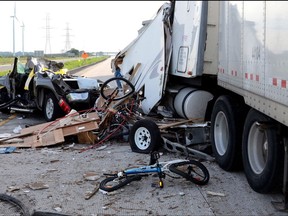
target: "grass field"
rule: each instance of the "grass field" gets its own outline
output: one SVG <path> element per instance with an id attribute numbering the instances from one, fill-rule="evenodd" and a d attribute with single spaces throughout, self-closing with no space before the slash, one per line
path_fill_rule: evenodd
<path id="1" fill-rule="evenodd" d="M 82 59 L 73 60 L 69 61 L 69 60 L 64 62 L 64 68 L 67 68 L 68 70 L 68 71 L 73 69 L 88 65 L 95 63 L 96 63 L 105 59 L 109 57 L 107 56 L 102 56 L 100 57 L 92 57 L 85 59 L 80 58 Z M 12 57 L 0 57 L 0 65 L 4 65 L 13 64 L 14 60 L 14 58 Z M 55 61 L 60 61 L 60 63 L 63 58 L 47 58 L 47 59 Z M 0 76 L 7 75 L 5 74 L 9 73 L 9 70 L 5 70 L 7 71 L 0 71 Z M 26 58 L 28 57 L 21 57 L 19 58 L 21 62 L 26 62 Z"/>

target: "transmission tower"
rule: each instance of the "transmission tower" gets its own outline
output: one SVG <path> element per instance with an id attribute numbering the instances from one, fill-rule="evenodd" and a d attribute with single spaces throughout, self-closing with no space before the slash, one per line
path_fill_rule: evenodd
<path id="1" fill-rule="evenodd" d="M 67 26 L 65 30 L 66 30 L 66 35 L 65 50 L 64 48 L 65 52 L 66 52 L 70 50 L 71 49 L 70 36 L 71 36 L 69 32 L 69 30 L 72 30 L 70 29 L 69 28 L 69 23 L 67 23 Z"/>
<path id="2" fill-rule="evenodd" d="M 51 55 L 51 51 L 50 36 L 50 28 L 51 30 L 50 23 L 50 18 L 48 13 L 46 16 L 46 29 L 45 27 L 46 31 L 46 39 L 45 50 L 45 54 L 49 53 L 47 52 L 48 50 Z"/>

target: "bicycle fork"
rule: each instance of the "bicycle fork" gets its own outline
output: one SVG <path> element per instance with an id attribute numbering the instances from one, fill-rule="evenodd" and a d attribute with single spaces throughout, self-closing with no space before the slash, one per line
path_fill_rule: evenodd
<path id="1" fill-rule="evenodd" d="M 163 172 L 162 171 L 158 163 L 157 166 L 157 171 L 159 179 L 159 180 L 158 184 L 160 188 L 163 188 L 164 186 L 163 178 L 165 178 L 165 173 Z"/>
<path id="2" fill-rule="evenodd" d="M 162 179 L 165 178 L 165 174 L 166 173 L 162 172 L 162 170 L 159 163 L 158 159 L 160 158 L 160 154 L 159 153 L 155 151 L 156 152 L 151 152 L 150 155 L 150 161 L 149 163 L 150 165 L 156 163 L 157 173 L 159 178 L 159 182 L 158 184 L 160 188 L 163 188 L 164 187 L 164 183 Z"/>

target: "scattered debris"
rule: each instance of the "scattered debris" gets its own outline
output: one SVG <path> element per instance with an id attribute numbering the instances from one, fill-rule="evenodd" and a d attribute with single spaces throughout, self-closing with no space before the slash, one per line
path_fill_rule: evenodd
<path id="1" fill-rule="evenodd" d="M 0 139 L 0 146 L 5 147 L 15 146 L 16 147 L 34 147 L 32 148 L 48 146 L 57 144 L 65 142 L 65 137 L 70 136 L 80 135 L 83 133 L 98 129 L 99 117 L 96 112 L 92 112 L 85 115 L 82 115 L 73 113 L 73 116 L 67 116 L 66 118 L 65 125 L 60 119 L 52 122 L 49 122 L 22 129 L 20 134 L 6 138 Z M 14 138 L 22 138 L 22 143 L 18 142 L 7 144 L 6 141 Z"/>
<path id="2" fill-rule="evenodd" d="M 47 148 L 43 148 L 42 150 L 41 148 L 41 153 L 45 155 L 55 155 L 59 154 L 59 151 L 52 150 Z M 53 161 L 49 161 L 52 163 L 53 163 Z"/>
<path id="3" fill-rule="evenodd" d="M 99 189 L 98 185 L 93 191 L 86 192 L 85 196 L 85 200 L 87 200 L 91 198 L 95 193 L 96 195 L 96 193 Z"/>
<path id="4" fill-rule="evenodd" d="M 60 205 L 56 205 L 52 208 L 57 212 L 61 212 L 62 210 L 62 206 Z"/>
<path id="5" fill-rule="evenodd" d="M 59 171 L 57 169 L 48 169 L 47 172 L 52 172 Z"/>
<path id="6" fill-rule="evenodd" d="M 93 172 L 87 172 L 83 174 L 83 175 L 85 179 L 85 180 L 94 181 L 100 179 L 100 177 L 97 173 Z"/>
<path id="7" fill-rule="evenodd" d="M 51 160 L 50 163 L 55 163 L 61 161 L 57 159 L 54 160 Z"/>
<path id="8" fill-rule="evenodd" d="M 216 192 L 208 191 L 207 191 L 207 195 L 218 196 L 224 197 L 226 195 L 223 193 Z"/>
<path id="9" fill-rule="evenodd" d="M 20 187 L 14 186 L 8 186 L 8 187 L 7 191 L 10 192 L 12 192 L 20 190 Z"/>
<path id="10" fill-rule="evenodd" d="M 104 146 L 101 146 L 95 149 L 96 151 L 100 151 L 105 149 L 106 147 L 107 149 L 107 145 L 102 145 Z"/>
<path id="11" fill-rule="evenodd" d="M 22 129 L 22 128 L 19 124 L 17 127 L 13 129 L 13 133 L 17 134 L 21 134 L 20 133 Z"/>
<path id="12" fill-rule="evenodd" d="M 36 182 L 29 184 L 29 186 L 28 187 L 33 190 L 35 190 L 48 189 L 49 187 L 50 186 L 46 184 L 41 182 Z"/>
<path id="13" fill-rule="evenodd" d="M 0 148 L 0 154 L 5 154 L 14 152 L 16 149 L 16 147 L 3 147 L 5 148 Z"/>

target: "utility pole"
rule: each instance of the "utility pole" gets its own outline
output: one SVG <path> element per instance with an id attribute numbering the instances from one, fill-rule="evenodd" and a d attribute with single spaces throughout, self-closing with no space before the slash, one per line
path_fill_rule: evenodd
<path id="1" fill-rule="evenodd" d="M 24 30 L 25 26 L 23 21 L 22 23 L 22 27 L 21 25 L 22 29 L 22 56 L 26 55 L 24 53 Z"/>
<path id="2" fill-rule="evenodd" d="M 14 2 L 14 15 L 9 17 L 13 18 L 13 56 L 15 56 L 15 20 L 16 18 L 18 22 L 18 20 L 16 16 L 16 2 Z"/>

